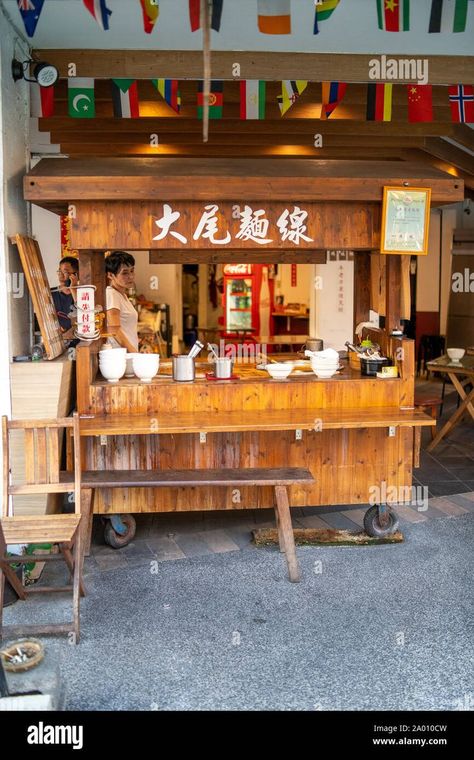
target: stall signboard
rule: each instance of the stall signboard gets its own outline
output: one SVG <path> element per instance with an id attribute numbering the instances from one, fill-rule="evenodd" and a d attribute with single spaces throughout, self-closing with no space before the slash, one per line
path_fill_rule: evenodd
<path id="1" fill-rule="evenodd" d="M 430 202 L 431 190 L 427 188 L 384 187 L 382 212 L 381 253 L 386 254 L 402 254 L 427 255 L 428 249 Z"/>

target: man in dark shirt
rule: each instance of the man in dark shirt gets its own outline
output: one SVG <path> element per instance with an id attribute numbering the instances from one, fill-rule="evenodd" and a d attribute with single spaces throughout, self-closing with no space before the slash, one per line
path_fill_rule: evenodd
<path id="1" fill-rule="evenodd" d="M 52 296 L 60 326 L 63 332 L 64 338 L 71 341 L 74 337 L 71 321 L 69 313 L 75 302 L 71 286 L 77 286 L 78 282 L 79 266 L 78 259 L 68 256 L 60 260 L 59 267 L 57 271 L 59 283 L 57 288 L 52 289 Z"/>

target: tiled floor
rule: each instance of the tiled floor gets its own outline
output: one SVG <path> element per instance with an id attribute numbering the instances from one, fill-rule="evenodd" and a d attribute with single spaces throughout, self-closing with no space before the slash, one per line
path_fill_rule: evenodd
<path id="1" fill-rule="evenodd" d="M 238 551 L 250 546 L 252 530 L 258 527 L 274 527 L 273 510 L 215 512 L 145 515 L 137 516 L 137 535 L 130 545 L 118 551 L 104 545 L 100 518 L 96 518 L 91 555 L 86 562 L 86 572 L 103 571 L 146 563 L 155 560 L 161 562 Z M 419 496 L 428 495 L 428 501 L 397 507 L 401 527 L 443 517 L 454 517 L 474 511 L 474 429 L 471 421 L 465 421 L 430 454 L 425 449 L 431 439 L 429 430 L 424 430 L 420 469 L 415 470 L 413 485 L 428 488 L 417 492 Z M 294 527 L 328 528 L 360 530 L 366 507 L 348 505 L 339 507 L 292 509 Z M 456 394 L 448 394 L 443 414 L 443 421 L 453 412 Z M 440 385 L 435 383 L 434 392 L 440 392 Z"/>

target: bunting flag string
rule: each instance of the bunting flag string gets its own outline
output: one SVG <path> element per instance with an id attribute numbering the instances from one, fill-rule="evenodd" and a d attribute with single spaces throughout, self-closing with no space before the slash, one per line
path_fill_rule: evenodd
<path id="1" fill-rule="evenodd" d="M 407 85 L 408 99 L 408 119 L 410 123 L 419 122 L 429 122 L 433 121 L 432 86 L 433 85 Z"/>
<path id="2" fill-rule="evenodd" d="M 451 85 L 448 89 L 452 120 L 453 122 L 464 123 L 474 123 L 474 87 L 471 85 Z"/>
<path id="3" fill-rule="evenodd" d="M 410 27 L 410 0 L 376 0 L 377 6 L 378 25 L 379 29 L 389 32 L 396 32 L 409 31 Z"/>
<path id="4" fill-rule="evenodd" d="M 222 118 L 223 112 L 223 81 L 216 80 L 210 82 L 209 103 L 209 119 L 218 119 Z M 203 119 L 204 102 L 203 81 L 201 80 L 198 84 L 197 107 L 197 113 L 198 119 Z"/>
<path id="5" fill-rule="evenodd" d="M 369 83 L 367 90 L 367 106 L 366 117 L 367 121 L 391 121 L 392 115 L 392 103 L 393 85 L 388 83 Z"/>
<path id="6" fill-rule="evenodd" d="M 308 83 L 306 80 L 282 80 L 282 94 L 277 97 L 280 110 L 282 116 L 287 112 L 306 88 Z"/>
<path id="7" fill-rule="evenodd" d="M 265 81 L 259 80 L 244 80 L 240 82 L 240 118 L 244 120 L 261 120 L 265 119 L 266 91 L 266 85 Z"/>
<path id="8" fill-rule="evenodd" d="M 150 34 L 153 30 L 156 23 L 158 19 L 159 13 L 159 0 L 139 0 L 142 10 L 144 30 L 146 34 Z"/>
<path id="9" fill-rule="evenodd" d="M 103 31 L 109 30 L 109 18 L 112 14 L 112 11 L 107 8 L 106 4 L 106 0 L 83 0 L 83 3 L 87 9 L 94 18 Z"/>
<path id="10" fill-rule="evenodd" d="M 18 8 L 28 37 L 33 37 L 44 4 L 44 0 L 18 0 Z"/>
<path id="11" fill-rule="evenodd" d="M 451 32 L 456 33 L 464 32 L 466 28 L 469 0 L 448 0 L 448 3 L 441 0 L 432 0 L 429 27 L 429 33 Z"/>
<path id="12" fill-rule="evenodd" d="M 193 32 L 199 30 L 201 25 L 200 18 L 200 0 L 189 0 L 189 11 L 191 30 Z M 211 27 L 214 31 L 220 31 L 221 19 L 223 7 L 223 0 L 212 0 Z"/>
<path id="13" fill-rule="evenodd" d="M 43 118 L 48 118 L 54 115 L 55 106 L 54 91 L 54 85 L 49 87 L 43 87 L 35 82 L 31 82 L 30 97 L 30 112 L 32 117 Z"/>
<path id="14" fill-rule="evenodd" d="M 322 82 L 322 98 L 321 119 L 328 119 L 342 100 L 344 96 L 347 87 L 347 83 L 335 82 Z"/>
<path id="15" fill-rule="evenodd" d="M 113 112 L 115 118 L 139 118 L 139 102 L 137 81 L 132 79 L 119 79 L 115 78 L 111 80 Z"/>
<path id="16" fill-rule="evenodd" d="M 94 78 L 80 78 L 72 77 L 68 79 L 68 108 L 69 116 L 76 118 L 95 118 L 95 107 Z"/>
<path id="17" fill-rule="evenodd" d="M 313 33 L 318 35 L 319 31 L 319 24 L 323 21 L 327 20 L 332 14 L 335 9 L 339 4 L 340 0 L 314 0 L 315 4 L 315 9 L 314 26 Z"/>
<path id="18" fill-rule="evenodd" d="M 268 34 L 291 34 L 291 7 L 290 0 L 257 0 L 258 28 L 261 33 Z"/>
<path id="19" fill-rule="evenodd" d="M 176 113 L 180 113 L 181 101 L 181 96 L 178 90 L 178 80 L 170 79 L 153 79 L 152 82 L 161 96 L 162 96 L 165 101 Z"/>

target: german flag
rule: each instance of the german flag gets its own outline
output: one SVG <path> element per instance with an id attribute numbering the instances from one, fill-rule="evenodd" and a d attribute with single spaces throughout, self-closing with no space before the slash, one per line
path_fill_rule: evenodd
<path id="1" fill-rule="evenodd" d="M 391 121 L 392 115 L 392 95 L 393 85 L 382 83 L 369 83 L 367 94 L 367 108 L 366 119 L 369 121 Z"/>

